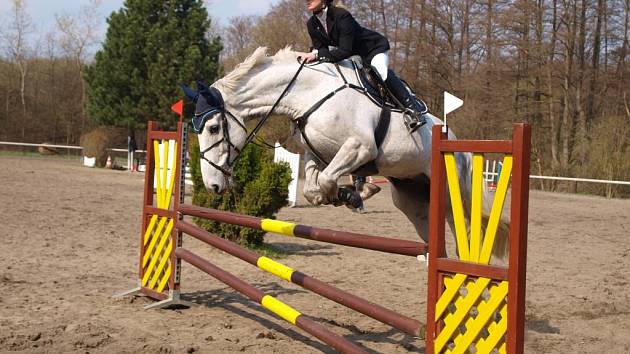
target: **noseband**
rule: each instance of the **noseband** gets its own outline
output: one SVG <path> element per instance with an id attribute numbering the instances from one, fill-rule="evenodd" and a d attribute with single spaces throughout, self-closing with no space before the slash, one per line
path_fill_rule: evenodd
<path id="1" fill-rule="evenodd" d="M 226 177 L 230 177 L 231 173 L 225 168 L 211 161 L 205 157 L 206 153 L 219 146 L 223 143 L 227 144 L 228 152 L 226 163 L 228 168 L 232 168 L 236 162 L 241 151 L 237 146 L 233 144 L 230 138 L 229 129 L 228 116 L 240 126 L 247 134 L 247 129 L 231 112 L 227 111 L 223 105 L 219 107 L 212 107 L 205 111 L 198 114 L 196 113 L 192 120 L 193 130 L 196 134 L 201 134 L 207 121 L 214 113 L 221 113 L 221 126 L 223 133 L 223 138 L 204 150 L 200 152 L 200 158 L 206 161 L 212 166 L 223 173 Z M 231 161 L 231 151 L 233 148 L 236 152 L 236 157 Z"/>

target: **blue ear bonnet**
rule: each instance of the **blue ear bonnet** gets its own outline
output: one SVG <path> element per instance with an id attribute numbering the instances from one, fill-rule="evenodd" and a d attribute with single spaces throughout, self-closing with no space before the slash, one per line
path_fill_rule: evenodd
<path id="1" fill-rule="evenodd" d="M 213 87 L 208 87 L 198 81 L 197 84 L 199 92 L 196 92 L 183 84 L 182 87 L 186 95 L 196 103 L 195 113 L 192 122 L 193 129 L 198 135 L 202 132 L 206 122 L 212 115 L 218 112 L 224 112 L 224 101 L 220 91 Z"/>

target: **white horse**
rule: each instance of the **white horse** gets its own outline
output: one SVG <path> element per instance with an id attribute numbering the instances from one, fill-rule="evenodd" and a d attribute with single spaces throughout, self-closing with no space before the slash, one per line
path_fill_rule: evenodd
<path id="1" fill-rule="evenodd" d="M 196 114 L 193 124 L 197 130 L 202 158 L 201 169 L 204 184 L 210 191 L 221 193 L 230 187 L 233 161 L 249 139 L 244 122 L 268 114 L 285 89 L 290 86 L 274 110 L 274 114 L 283 115 L 296 122 L 317 104 L 322 103 L 303 123 L 301 127 L 303 134 L 295 128 L 291 136 L 305 148 L 305 184 L 303 192 L 306 199 L 315 205 L 336 203 L 338 195 L 338 181 L 340 177 L 354 172 L 367 163 L 374 161 L 379 175 L 386 176 L 391 183 L 392 198 L 395 206 L 404 213 L 424 241 L 428 242 L 429 185 L 431 177 L 431 130 L 433 125 L 442 123 L 440 119 L 427 113 L 427 124 L 410 134 L 403 122 L 402 112 L 392 112 L 390 124 L 379 147 L 375 140 L 375 132 L 382 109 L 365 95 L 350 88 L 338 90 L 345 80 L 358 86 L 354 68 L 349 61 L 340 62 L 338 67 L 329 63 L 304 67 L 293 83 L 293 79 L 300 66 L 298 58 L 305 54 L 292 51 L 288 48 L 281 50 L 274 56 L 268 56 L 265 48 L 259 48 L 227 75 L 208 88 L 201 84 L 199 93 L 185 87 L 186 93 L 197 101 Z M 471 155 L 467 153 L 457 153 L 456 158 L 464 206 L 470 206 Z M 494 254 L 501 257 L 505 252 L 507 241 L 507 229 L 501 226 L 504 235 L 498 235 Z M 447 206 L 447 221 L 454 232 L 452 214 Z M 339 92 L 322 102 L 322 98 L 335 90 Z M 455 139 L 454 134 L 449 131 L 449 139 Z"/>

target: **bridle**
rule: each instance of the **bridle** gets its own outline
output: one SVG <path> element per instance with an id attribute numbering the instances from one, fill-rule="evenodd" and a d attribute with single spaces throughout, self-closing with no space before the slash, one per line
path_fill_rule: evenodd
<path id="1" fill-rule="evenodd" d="M 206 158 L 205 154 L 224 143 L 228 145 L 228 154 L 226 162 L 227 168 L 232 168 L 241 156 L 241 151 L 247 147 L 257 136 L 263 125 L 275 110 L 281 100 L 286 94 L 297 78 L 306 63 L 302 61 L 299 68 L 292 79 L 278 98 L 270 110 L 257 124 L 255 128 L 249 133 L 241 150 L 230 140 L 228 117 L 235 121 L 247 134 L 247 129 L 240 119 L 226 109 L 223 98 L 219 90 L 213 87 L 208 88 L 206 92 L 201 94 L 207 100 L 210 107 L 202 112 L 195 114 L 192 120 L 193 129 L 195 133 L 201 134 L 208 119 L 213 115 L 217 113 L 221 113 L 221 127 L 223 131 L 223 137 L 209 147 L 200 152 L 200 158 L 209 163 L 210 165 L 223 173 L 226 178 L 232 175 L 226 168 L 215 163 Z M 231 161 L 231 152 L 233 148 L 237 155 Z"/>
<path id="2" fill-rule="evenodd" d="M 205 155 L 207 153 L 211 150 L 219 146 L 223 143 L 227 144 L 227 158 L 226 163 L 228 168 L 232 168 L 240 155 L 241 151 L 237 146 L 233 144 L 230 138 L 229 130 L 228 117 L 232 118 L 233 121 L 247 133 L 247 129 L 241 121 L 230 112 L 223 105 L 220 107 L 212 107 L 201 113 L 196 113 L 192 120 L 193 130 L 196 134 L 201 134 L 208 119 L 217 112 L 221 113 L 221 117 L 220 120 L 223 133 L 223 137 L 209 147 L 200 152 L 200 158 L 204 160 L 212 166 L 223 173 L 226 177 L 230 177 L 231 173 L 225 168 L 209 160 Z M 233 148 L 237 154 L 233 161 L 231 159 L 231 152 Z"/>

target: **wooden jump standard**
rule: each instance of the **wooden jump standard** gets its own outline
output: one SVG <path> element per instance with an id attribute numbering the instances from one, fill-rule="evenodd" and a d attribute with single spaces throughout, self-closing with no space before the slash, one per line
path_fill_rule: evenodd
<path id="1" fill-rule="evenodd" d="M 426 344 L 426 353 L 462 353 L 471 350 L 478 353 L 523 353 L 525 286 L 530 132 L 529 125 L 515 124 L 513 140 L 489 141 L 449 141 L 441 126 L 433 126 L 433 142 L 430 227 Z M 279 221 L 184 205 L 184 181 L 181 167 L 186 155 L 187 129 L 180 121 L 176 132 L 161 132 L 153 122 L 148 122 L 147 153 L 140 255 L 140 283 L 138 288 L 123 294 L 141 293 L 161 301 L 146 308 L 163 307 L 181 303 L 180 294 L 181 259 L 186 261 L 240 292 L 272 312 L 340 351 L 348 353 L 365 353 L 360 347 L 333 333 L 290 307 L 181 247 L 184 232 L 268 272 L 412 335 L 423 336 L 423 327 L 419 322 L 331 286 L 183 221 L 184 215 L 195 216 L 285 235 L 396 254 L 412 256 L 425 255 L 427 246 L 423 243 L 323 229 Z M 485 235 L 481 238 L 481 219 L 483 155 L 487 152 L 504 154 L 503 166 Z M 490 255 L 511 177 L 513 176 L 511 198 L 510 255 L 508 267 L 490 265 Z M 473 152 L 472 198 L 470 236 L 465 229 L 454 152 Z M 444 235 L 446 198 L 450 193 L 456 231 L 458 260 L 446 257 Z M 175 156 L 168 156 L 169 141 L 175 141 Z"/>

